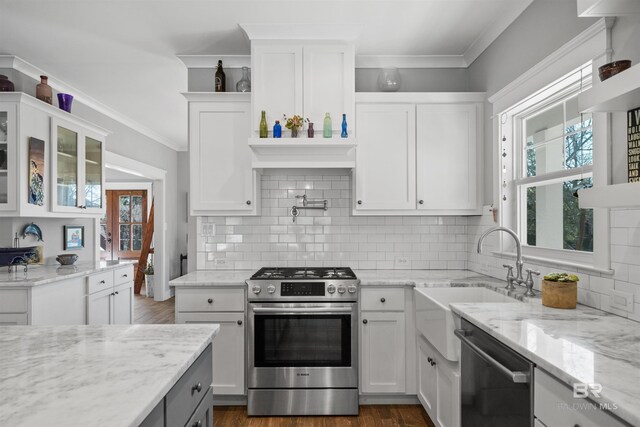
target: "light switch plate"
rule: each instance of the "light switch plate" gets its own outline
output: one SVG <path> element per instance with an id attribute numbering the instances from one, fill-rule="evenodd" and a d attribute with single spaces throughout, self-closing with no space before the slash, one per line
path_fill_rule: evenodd
<path id="1" fill-rule="evenodd" d="M 629 312 L 629 313 L 633 313 L 634 309 L 634 294 L 615 290 L 612 290 L 610 294 L 610 307 Z"/>
<path id="2" fill-rule="evenodd" d="M 226 264 L 226 258 L 217 258 L 215 259 L 214 260 L 214 264 L 217 266 L 225 266 Z"/>

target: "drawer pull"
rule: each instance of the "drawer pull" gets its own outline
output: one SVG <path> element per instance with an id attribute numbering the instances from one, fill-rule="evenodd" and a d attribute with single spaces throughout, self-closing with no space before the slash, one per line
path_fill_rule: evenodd
<path id="1" fill-rule="evenodd" d="M 98 283 L 101 284 L 105 284 L 106 283 L 105 280 L 102 280 Z"/>
<path id="2" fill-rule="evenodd" d="M 122 277 L 128 277 L 128 274 L 123 274 Z"/>
<path id="3" fill-rule="evenodd" d="M 428 363 L 430 363 L 431 365 L 432 359 L 431 357 L 430 357 L 427 358 Z"/>
<path id="4" fill-rule="evenodd" d="M 199 384 L 193 385 L 191 390 L 193 394 L 194 391 L 201 392 L 202 388 L 202 387 L 201 383 L 197 383 Z"/>
<path id="5" fill-rule="evenodd" d="M 381 304 L 382 303 L 385 303 L 386 301 L 386 300 L 384 297 L 380 299 Z"/>
<path id="6" fill-rule="evenodd" d="M 193 427 L 202 427 L 202 422 L 203 421 L 199 420 L 198 421 L 193 423 L 192 426 Z"/>
<path id="7" fill-rule="evenodd" d="M 367 324 L 368 322 L 368 320 L 367 319 L 363 319 L 362 323 L 363 321 L 363 324 Z"/>
<path id="8" fill-rule="evenodd" d="M 118 295 L 119 293 L 119 291 L 115 291 L 115 294 Z"/>
<path id="9" fill-rule="evenodd" d="M 242 320 L 238 320 L 237 323 L 238 325 L 242 325 L 243 323 L 243 321 Z"/>
<path id="10" fill-rule="evenodd" d="M 435 366 L 436 365 L 436 361 L 435 360 L 431 360 L 430 364 L 431 366 Z"/>
<path id="11" fill-rule="evenodd" d="M 213 302 L 213 299 L 211 298 L 210 298 L 206 301 L 210 304 L 214 303 Z"/>

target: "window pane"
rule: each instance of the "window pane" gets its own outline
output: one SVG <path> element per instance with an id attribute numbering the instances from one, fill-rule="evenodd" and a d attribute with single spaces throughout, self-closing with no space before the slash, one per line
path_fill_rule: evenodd
<path id="1" fill-rule="evenodd" d="M 553 107 L 552 107 L 526 119 L 525 123 L 526 135 L 526 140 L 528 141 L 532 138 L 534 138 L 536 143 L 547 141 L 562 136 L 564 128 L 564 105 L 561 103 Z"/>
<path id="2" fill-rule="evenodd" d="M 99 141 L 89 137 L 86 137 L 85 142 L 85 154 L 86 158 L 85 163 L 85 203 L 88 208 L 102 208 L 102 143 Z"/>
<path id="3" fill-rule="evenodd" d="M 124 223 L 130 222 L 131 218 L 130 205 L 130 196 L 127 195 L 123 196 L 119 196 L 119 222 Z"/>
<path id="4" fill-rule="evenodd" d="M 536 145 L 533 142 L 527 141 L 526 160 L 527 176 L 534 176 L 555 171 L 563 170 L 564 166 L 563 162 L 564 150 L 562 137 Z"/>
<path id="5" fill-rule="evenodd" d="M 58 127 L 57 140 L 57 201 L 59 206 L 77 206 L 78 165 L 77 163 L 78 137 L 77 133 L 62 127 Z"/>
<path id="6" fill-rule="evenodd" d="M 574 132 L 586 128 L 591 127 L 591 119 L 592 117 L 590 113 L 584 114 L 580 114 L 578 104 L 578 100 L 577 96 L 566 101 L 566 128 L 565 132 L 568 133 Z"/>
<path id="7" fill-rule="evenodd" d="M 527 210 L 526 235 L 527 245 L 554 249 L 562 249 L 593 252 L 593 209 L 579 209 L 578 204 L 578 198 L 573 195 L 578 190 L 592 184 L 592 178 L 586 178 L 559 183 L 542 185 L 527 188 L 526 210 Z"/>
<path id="8" fill-rule="evenodd" d="M 130 250 L 131 245 L 130 244 L 131 236 L 130 229 L 130 225 L 126 224 L 128 225 L 120 225 L 119 247 L 121 251 L 126 251 Z"/>
<path id="9" fill-rule="evenodd" d="M 142 211 L 142 196 L 132 196 L 131 200 L 132 206 L 131 211 L 132 217 L 132 221 L 130 222 L 135 222 L 139 223 L 143 222 Z"/>
<path id="10" fill-rule="evenodd" d="M 589 129 L 579 132 L 567 135 L 565 138 L 565 163 L 566 169 L 572 169 L 593 164 L 593 144 L 592 131 L 589 127 Z"/>
<path id="11" fill-rule="evenodd" d="M 142 225 L 140 224 L 134 224 L 133 226 L 132 224 L 133 234 L 133 240 L 132 249 L 135 251 L 141 250 L 142 244 Z"/>

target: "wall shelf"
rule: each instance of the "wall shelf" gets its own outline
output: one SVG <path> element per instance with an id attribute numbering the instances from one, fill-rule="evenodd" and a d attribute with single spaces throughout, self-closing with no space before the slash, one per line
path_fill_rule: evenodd
<path id="1" fill-rule="evenodd" d="M 640 183 L 624 183 L 600 187 L 595 187 L 579 190 L 579 208 L 640 208 Z"/>
<path id="2" fill-rule="evenodd" d="M 580 111 L 585 113 L 594 112 L 624 112 L 640 106 L 640 63 L 596 85 L 579 95 L 578 100 Z"/>
<path id="3" fill-rule="evenodd" d="M 250 138 L 248 144 L 253 153 L 252 167 L 261 169 L 266 168 L 300 167 L 311 168 L 355 168 L 355 149 L 358 142 L 353 138 Z"/>

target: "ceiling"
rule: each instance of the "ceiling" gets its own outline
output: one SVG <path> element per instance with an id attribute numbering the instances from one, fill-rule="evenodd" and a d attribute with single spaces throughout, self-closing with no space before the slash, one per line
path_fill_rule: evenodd
<path id="1" fill-rule="evenodd" d="M 463 57 L 465 65 L 472 62 L 533 0 L 383 0 L 300 0 L 294 1 L 204 0 L 0 0 L 0 54 L 15 55 L 48 73 L 53 86 L 57 82 L 75 90 L 76 97 L 97 106 L 109 114 L 164 144 L 178 150 L 187 148 L 187 103 L 179 93 L 186 90 L 186 68 L 175 55 L 182 54 L 248 55 L 250 46 L 238 23 L 277 23 L 354 24 L 362 27 L 361 35 L 356 42 L 356 55 L 380 55 L 432 57 L 453 55 Z"/>

